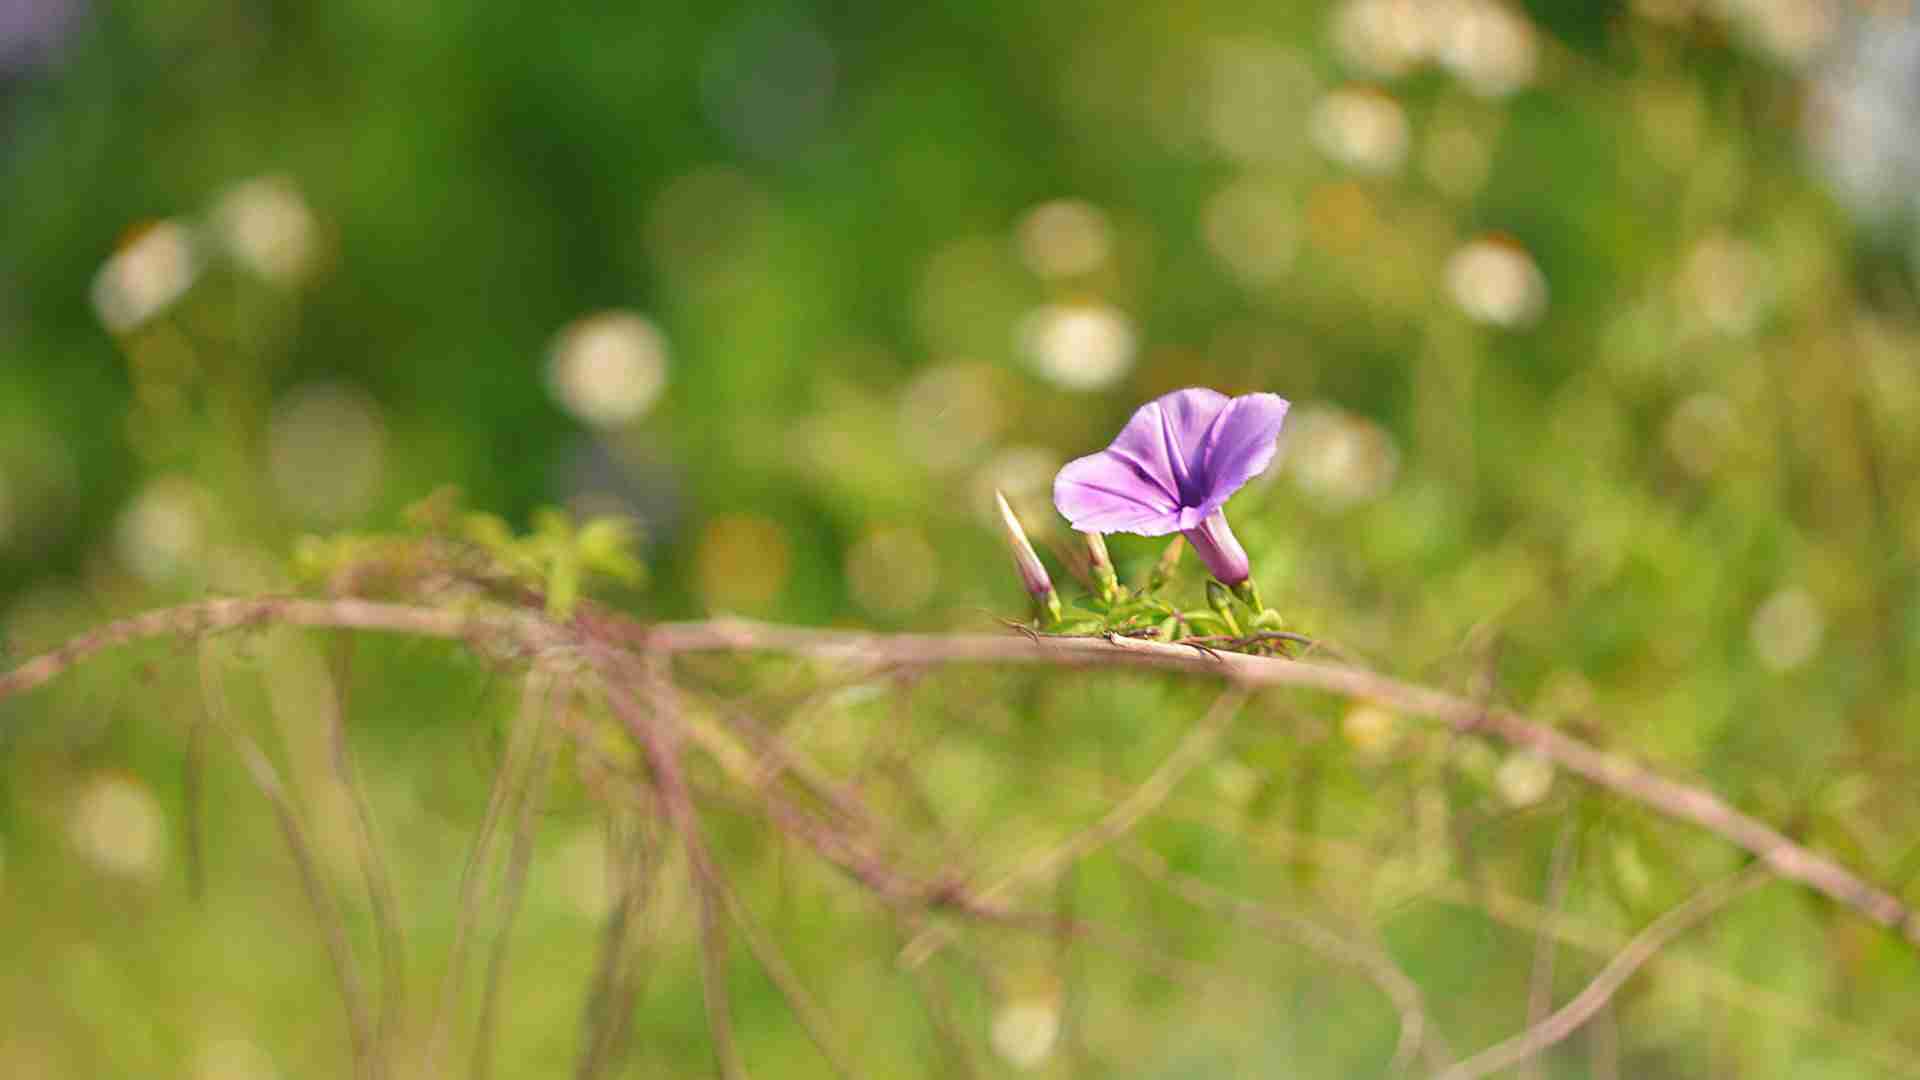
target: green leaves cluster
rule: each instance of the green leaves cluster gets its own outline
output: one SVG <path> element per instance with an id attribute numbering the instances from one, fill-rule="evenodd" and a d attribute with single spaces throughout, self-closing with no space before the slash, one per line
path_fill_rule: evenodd
<path id="1" fill-rule="evenodd" d="M 308 582 L 332 580 L 345 573 L 379 573 L 389 577 L 414 578 L 429 570 L 452 570 L 468 578 L 497 584 L 511 582 L 536 591 L 543 598 L 545 614 L 555 619 L 570 619 L 585 586 L 598 578 L 637 588 L 647 581 L 646 567 L 637 554 L 638 532 L 630 518 L 603 515 L 580 523 L 565 509 L 547 507 L 534 511 L 531 531 L 516 533 L 507 519 L 492 513 L 464 511 L 456 492 L 446 489 L 410 507 L 407 514 L 412 534 L 349 534 L 303 537 L 296 546 L 294 562 L 299 579 Z"/>
<path id="2" fill-rule="evenodd" d="M 1252 652 L 1283 652 L 1297 635 L 1278 636 L 1285 625 L 1279 614 L 1266 606 L 1251 578 L 1239 588 L 1230 588 L 1212 579 L 1206 580 L 1206 607 L 1184 606 L 1174 598 L 1163 595 L 1173 580 L 1186 543 L 1176 536 L 1142 580 L 1130 588 L 1096 562 L 1092 591 L 1069 606 L 1057 622 L 1042 629 L 1057 636 L 1137 637 L 1172 643 L 1204 644 L 1210 648 Z"/>

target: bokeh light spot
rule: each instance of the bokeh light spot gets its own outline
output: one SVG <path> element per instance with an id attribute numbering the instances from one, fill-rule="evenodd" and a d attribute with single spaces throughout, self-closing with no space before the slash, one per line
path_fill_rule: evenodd
<path id="1" fill-rule="evenodd" d="M 77 853 L 97 869 L 116 876 L 138 879 L 153 878 L 160 870 L 167 852 L 167 834 L 164 814 L 158 802 L 144 785 L 128 776 L 101 775 L 88 782 L 75 797 L 68 820 L 68 836 Z"/>
<path id="2" fill-rule="evenodd" d="M 318 259 L 318 229 L 312 212 L 298 188 L 286 177 L 272 176 L 248 180 L 227 191 L 214 206 L 212 221 L 221 244 L 236 261 L 261 276 L 284 285 L 297 284 L 310 275 Z"/>
<path id="3" fill-rule="evenodd" d="M 1061 199 L 1039 204 L 1022 218 L 1016 230 L 1018 246 L 1026 265 L 1043 278 L 1067 278 L 1086 274 L 1100 268 L 1109 257 L 1112 243 L 1110 225 L 1104 212 L 1087 202 L 1075 199 Z"/>
<path id="4" fill-rule="evenodd" d="M 167 219 L 134 230 L 100 268 L 93 280 L 90 296 L 96 314 L 106 328 L 117 333 L 132 331 L 166 310 L 192 286 L 201 269 L 201 260 L 193 236 L 185 225 Z"/>
<path id="5" fill-rule="evenodd" d="M 1309 129 L 1314 142 L 1329 158 L 1362 173 L 1381 175 L 1396 172 L 1406 157 L 1410 135 L 1408 121 L 1399 103 L 1383 91 L 1373 87 L 1351 86 L 1330 92 L 1314 106 Z"/>
<path id="6" fill-rule="evenodd" d="M 1529 253 L 1514 240 L 1503 234 L 1492 234 L 1473 240 L 1450 256 L 1445 269 L 1445 282 L 1456 303 L 1473 320 L 1506 328 L 1524 327 L 1540 320 L 1549 304 L 1547 280 Z"/>
<path id="7" fill-rule="evenodd" d="M 589 315 L 567 326 L 555 338 L 548 352 L 548 386 L 556 401 L 577 419 L 594 427 L 614 427 L 636 420 L 651 408 L 666 387 L 669 348 L 663 335 L 649 320 L 631 311 L 615 310 Z"/>
<path id="8" fill-rule="evenodd" d="M 1046 305 L 1022 320 L 1019 329 L 1019 344 L 1036 371 L 1049 381 L 1070 390 L 1087 391 L 1103 389 L 1114 384 L 1132 368 L 1137 340 L 1132 323 L 1123 312 L 1102 303 Z"/>

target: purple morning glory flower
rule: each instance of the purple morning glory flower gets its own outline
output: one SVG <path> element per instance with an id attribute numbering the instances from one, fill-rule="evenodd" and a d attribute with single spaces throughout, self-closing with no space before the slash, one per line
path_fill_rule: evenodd
<path id="1" fill-rule="evenodd" d="M 1208 388 L 1187 388 L 1170 393 L 1140 407 L 1108 448 L 1069 463 L 1056 475 L 1054 504 L 1075 529 L 1085 532 L 1126 532 L 1149 536 L 1182 532 L 1216 579 L 1230 587 L 1246 581 L 1251 573 L 1247 555 L 1229 528 L 1221 508 L 1231 495 L 1270 465 L 1290 403 L 1274 394 L 1259 393 L 1230 398 Z"/>

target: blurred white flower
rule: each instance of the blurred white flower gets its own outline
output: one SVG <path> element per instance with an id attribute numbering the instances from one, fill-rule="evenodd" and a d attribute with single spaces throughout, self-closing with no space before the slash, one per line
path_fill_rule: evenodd
<path id="1" fill-rule="evenodd" d="M 68 837 L 79 855 L 99 870 L 123 877 L 145 879 L 157 875 L 167 852 L 167 832 L 160 804 L 142 784 L 124 776 L 104 775 L 92 779 L 76 796 L 68 820 Z"/>
<path id="2" fill-rule="evenodd" d="M 1202 213 L 1202 230 L 1209 250 L 1244 284 L 1253 287 L 1272 283 L 1290 266 L 1297 243 L 1296 213 L 1291 198 L 1275 184 L 1252 177 L 1241 177 L 1215 193 L 1206 203 Z"/>
<path id="3" fill-rule="evenodd" d="M 1529 750 L 1518 750 L 1508 754 L 1497 769 L 1494 779 L 1495 789 L 1508 805 L 1517 808 L 1532 806 L 1543 800 L 1550 791 L 1554 777 L 1554 766 L 1550 759 L 1537 752 Z"/>
<path id="4" fill-rule="evenodd" d="M 1832 0 L 1721 0 L 1731 8 L 1749 37 L 1764 50 L 1788 64 L 1804 65 L 1815 59 L 1834 35 L 1838 25 L 1841 5 Z"/>
<path id="5" fill-rule="evenodd" d="M 268 426 L 268 469 L 280 503 L 310 522 L 344 523 L 366 512 L 379 492 L 384 469 L 386 426 L 377 403 L 364 390 L 348 384 L 325 382 L 295 387 L 276 405 Z"/>
<path id="6" fill-rule="evenodd" d="M 198 489 L 182 478 L 160 478 L 148 483 L 122 513 L 116 529 L 116 547 L 120 560 L 139 577 L 150 584 L 163 584 L 184 572 L 198 558 L 206 539 L 204 499 Z"/>
<path id="7" fill-rule="evenodd" d="M 596 427 L 614 427 L 632 421 L 650 409 L 665 388 L 669 353 L 665 338 L 651 321 L 629 310 L 611 310 L 587 316 L 562 329 L 549 348 L 547 378 L 550 391 L 563 408 L 583 422 Z"/>
<path id="8" fill-rule="evenodd" d="M 315 265 L 318 248 L 316 223 L 307 202 L 291 181 L 283 177 L 273 176 L 250 179 L 228 190 L 215 205 L 211 218 L 221 243 L 237 261 L 259 275 L 281 284 L 292 285 L 306 278 Z"/>
<path id="9" fill-rule="evenodd" d="M 1910 11 L 1902 16 L 1886 12 L 1854 19 L 1853 30 L 1815 77 L 1805 129 L 1838 192 L 1857 214 L 1873 219 L 1920 211 L 1920 140 L 1912 137 L 1920 122 L 1920 13 Z"/>
<path id="10" fill-rule="evenodd" d="M 1386 78 L 1396 77 L 1407 73 L 1427 58 L 1432 48 L 1432 15 L 1436 5 L 1430 0 L 1346 0 L 1334 14 L 1333 37 L 1336 48 L 1348 64 L 1370 75 Z"/>
<path id="11" fill-rule="evenodd" d="M 1018 1069 L 1033 1069 L 1043 1064 L 1053 1051 L 1060 1031 L 1060 1015 L 1058 1002 L 1051 997 L 1013 1001 L 1005 1004 L 995 1014 L 991 1029 L 991 1041 L 996 1053 Z"/>
<path id="12" fill-rule="evenodd" d="M 1450 292 L 1463 311 L 1475 321 L 1511 328 L 1532 324 L 1544 314 L 1548 301 L 1548 285 L 1543 273 L 1525 249 L 1506 235 L 1492 234 L 1473 240 L 1456 251 L 1446 263 L 1445 278 Z"/>
<path id="13" fill-rule="evenodd" d="M 91 289 L 91 301 L 98 317 L 109 330 L 118 333 L 133 330 L 167 309 L 191 287 L 200 272 L 201 260 L 188 227 L 176 221 L 164 220 L 138 229 L 112 254 L 95 275 Z"/>
<path id="14" fill-rule="evenodd" d="M 1098 269 L 1109 257 L 1111 246 L 1110 228 L 1105 214 L 1097 207 L 1078 199 L 1060 199 L 1041 204 L 1027 213 L 1017 227 L 1018 246 L 1024 261 L 1037 275 L 1047 278 L 1073 277 Z"/>
<path id="15" fill-rule="evenodd" d="M 1285 437 L 1285 469 L 1306 493 L 1325 506 L 1335 510 L 1377 499 L 1390 488 L 1398 472 L 1399 453 L 1390 433 L 1372 421 L 1329 405 L 1310 404 L 1293 412 Z"/>
<path id="16" fill-rule="evenodd" d="M 1815 598 L 1804 587 L 1790 586 L 1773 593 L 1755 612 L 1750 623 L 1749 634 L 1754 649 L 1764 665 L 1777 672 L 1783 672 L 1802 666 L 1816 654 L 1824 638 L 1825 617 Z"/>
<path id="17" fill-rule="evenodd" d="M 1535 30 L 1525 16 L 1494 0 L 1457 0 L 1444 6 L 1448 14 L 1438 50 L 1444 65 L 1478 95 L 1485 97 L 1503 97 L 1527 86 L 1536 74 L 1538 48 Z"/>
<path id="18" fill-rule="evenodd" d="M 1403 108 L 1390 96 L 1374 87 L 1346 87 L 1328 93 L 1315 105 L 1310 122 L 1310 133 L 1315 143 L 1328 157 L 1360 172 L 1379 175 L 1396 171 L 1405 159 L 1409 141 L 1409 126 Z"/>
<path id="19" fill-rule="evenodd" d="M 1111 386 L 1132 368 L 1136 344 L 1135 332 L 1129 319 L 1120 310 L 1101 304 L 1045 305 L 1022 320 L 1019 330 L 1020 345 L 1039 374 L 1058 385 L 1072 390 L 1091 391 Z"/>

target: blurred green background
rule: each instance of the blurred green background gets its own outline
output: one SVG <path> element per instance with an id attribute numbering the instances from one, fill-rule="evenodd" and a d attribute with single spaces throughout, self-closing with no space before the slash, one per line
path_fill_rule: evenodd
<path id="1" fill-rule="evenodd" d="M 1049 4 L 520 5 L 516 3 L 0 0 L 0 643 L 15 662 L 107 617 L 175 600 L 290 588 L 285 557 L 301 534 L 398 528 L 403 508 L 444 484 L 520 523 L 548 503 L 637 521 L 650 581 L 610 599 L 649 619 L 729 613 L 808 623 L 978 631 L 1024 602 L 992 527 L 991 490 L 1004 487 L 1043 546 L 1067 543 L 1047 493 L 1060 463 L 1103 446 L 1141 400 L 1186 385 L 1292 399 L 1280 464 L 1231 507 L 1267 597 L 1291 622 L 1394 673 L 1509 703 L 1713 789 L 1918 900 L 1920 316 L 1914 283 L 1920 24 L 1907 4 L 1809 0 Z M 373 934 L 317 714 L 347 700 L 360 769 L 394 863 L 410 971 L 397 1057 L 416 1061 L 459 909 L 455 885 L 518 699 L 514 680 L 441 646 L 368 642 L 340 669 L 321 638 L 266 635 L 195 654 L 152 648 L 0 710 L 0 1076 L 339 1076 L 347 1061 L 337 993 L 272 814 L 224 748 L 187 767 L 206 666 L 292 776 L 362 952 Z M 1192 872 L 1378 939 L 1419 984 L 1458 1054 L 1524 1027 L 1543 911 L 1565 937 L 1551 980 L 1564 1001 L 1630 931 L 1736 861 L 1723 845 L 1584 790 L 1537 760 L 1459 741 L 1367 706 L 1274 696 L 1140 835 Z M 1117 859 L 1094 859 L 1050 892 L 1232 976 L 1168 983 L 1129 955 L 994 931 L 930 965 L 936 992 L 894 968 L 900 928 L 751 813 L 714 775 L 716 832 L 742 889 L 876 1075 L 1374 1076 L 1392 1055 L 1394 1013 L 1360 976 L 1158 893 Z M 1089 820 L 1151 770 L 1208 703 L 1204 688 L 1119 676 L 958 673 L 826 689 L 821 674 L 773 664 L 688 677 L 758 709 L 851 776 L 905 774 L 871 788 L 930 861 L 985 873 Z M 1892 937 L 1777 884 L 1680 948 L 1542 1064 L 1549 1076 L 1882 1076 L 1915 1070 L 1920 966 Z M 606 910 L 607 809 L 575 778 L 550 797 L 496 1031 L 499 1076 L 568 1073 Z M 626 1070 L 651 1077 L 709 1070 L 684 874 L 667 866 Z M 825 1065 L 736 944 L 741 1050 L 762 1075 L 822 1075 Z M 1157 548 L 1116 539 L 1124 576 Z M 200 855 L 186 808 L 197 783 L 206 819 Z"/>

